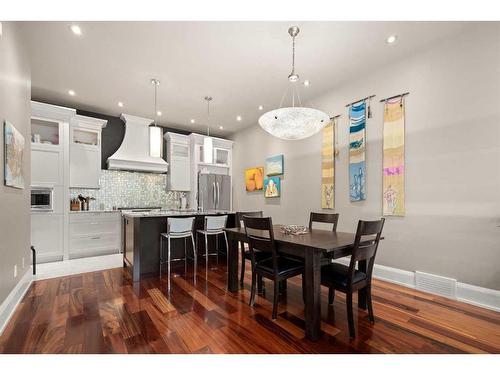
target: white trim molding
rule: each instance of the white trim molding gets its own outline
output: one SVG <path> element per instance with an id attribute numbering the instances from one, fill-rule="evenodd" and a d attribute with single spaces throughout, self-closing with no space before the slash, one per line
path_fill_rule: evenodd
<path id="1" fill-rule="evenodd" d="M 500 312 L 500 291 L 481 287 L 463 283 L 457 281 L 456 286 L 456 300 L 491 310 Z M 415 272 L 408 271 L 382 265 L 375 264 L 373 272 L 373 277 L 380 280 L 389 282 L 417 290 L 416 283 Z M 341 258 L 334 261 L 349 266 L 350 258 Z"/>
<path id="2" fill-rule="evenodd" d="M 32 271 L 32 267 L 30 266 L 22 277 L 0 306 L 0 335 L 2 334 L 6 326 L 14 312 L 28 290 L 33 280 Z"/>

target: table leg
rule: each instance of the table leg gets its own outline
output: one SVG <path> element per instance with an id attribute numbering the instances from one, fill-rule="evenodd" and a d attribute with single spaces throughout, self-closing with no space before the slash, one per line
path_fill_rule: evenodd
<path id="1" fill-rule="evenodd" d="M 367 298 L 366 289 L 362 289 L 358 291 L 358 308 L 365 310 L 367 309 Z M 365 260 L 358 262 L 358 270 L 366 274 L 367 264 L 366 260 Z"/>
<path id="2" fill-rule="evenodd" d="M 228 277 L 227 282 L 228 291 L 233 292 L 239 291 L 238 290 L 238 241 L 228 237 L 227 267 L 227 273 Z"/>
<path id="3" fill-rule="evenodd" d="M 307 250 L 305 256 L 305 329 L 307 338 L 313 341 L 317 341 L 320 337 L 321 329 L 320 330 L 321 312 L 321 251 L 315 251 Z"/>

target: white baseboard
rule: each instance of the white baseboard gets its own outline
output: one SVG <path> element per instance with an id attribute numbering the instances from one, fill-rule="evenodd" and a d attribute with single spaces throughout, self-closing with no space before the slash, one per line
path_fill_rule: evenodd
<path id="1" fill-rule="evenodd" d="M 9 294 L 0 306 L 0 335 L 1 335 L 12 315 L 24 296 L 28 290 L 33 280 L 32 271 L 31 265 L 14 288 Z"/>
<path id="2" fill-rule="evenodd" d="M 457 296 L 456 300 L 488 309 L 500 312 L 500 291 L 481 287 L 468 284 L 457 282 Z M 404 286 L 409 288 L 416 289 L 415 276 L 415 272 L 408 271 L 386 266 L 375 264 L 373 273 L 373 277 L 380 280 L 389 282 Z M 350 258 L 341 258 L 334 261 L 348 266 Z"/>

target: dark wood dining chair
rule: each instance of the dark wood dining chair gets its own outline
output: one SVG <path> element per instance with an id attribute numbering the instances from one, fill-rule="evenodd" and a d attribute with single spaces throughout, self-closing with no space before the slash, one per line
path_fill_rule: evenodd
<path id="1" fill-rule="evenodd" d="M 244 278 L 246 259 L 251 260 L 251 255 L 250 251 L 245 251 L 245 244 L 242 242 L 240 242 L 241 256 L 241 261 L 240 282 L 240 286 L 243 286 L 244 282 Z M 238 228 L 241 228 L 243 220 L 243 216 L 254 217 L 263 217 L 263 211 L 247 211 L 245 212 L 241 211 L 236 213 L 236 219 Z M 257 257 L 259 257 L 262 255 L 256 253 Z"/>
<path id="2" fill-rule="evenodd" d="M 254 306 L 256 290 L 256 285 L 257 277 L 264 277 L 274 281 L 274 293 L 272 319 L 277 319 L 277 312 L 279 292 L 279 283 L 290 278 L 302 274 L 304 279 L 304 264 L 297 260 L 288 258 L 278 253 L 274 237 L 272 221 L 270 217 L 264 218 L 260 218 L 244 216 L 243 218 L 246 234 L 249 240 L 249 246 L 252 264 L 252 281 L 250 302 L 250 306 Z M 265 253 L 271 256 L 259 261 L 258 262 L 254 254 L 258 251 Z"/>
<path id="3" fill-rule="evenodd" d="M 328 223 L 333 225 L 332 228 L 332 232 L 336 232 L 339 217 L 339 213 L 321 213 L 311 212 L 310 214 L 309 225 L 309 229 L 312 229 L 313 225 L 313 222 Z"/>
<path id="4" fill-rule="evenodd" d="M 353 315 L 353 293 L 362 289 L 366 290 L 369 319 L 374 324 L 374 319 L 371 294 L 371 289 L 372 273 L 377 250 L 385 220 L 383 217 L 380 221 L 359 221 L 356 234 L 349 266 L 347 266 L 337 263 L 333 263 L 323 266 L 321 270 L 321 283 L 329 288 L 328 304 L 334 303 L 335 290 L 338 290 L 346 294 L 347 313 L 350 337 L 355 338 L 355 331 Z M 367 261 L 367 266 L 366 273 L 357 270 L 356 266 L 359 261 Z"/>

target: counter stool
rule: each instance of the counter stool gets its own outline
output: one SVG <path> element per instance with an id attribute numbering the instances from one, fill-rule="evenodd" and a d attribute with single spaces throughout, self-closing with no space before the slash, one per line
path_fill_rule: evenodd
<path id="1" fill-rule="evenodd" d="M 226 227 L 228 215 L 224 215 L 222 216 L 205 216 L 204 225 L 204 229 L 197 230 L 197 233 L 202 234 L 205 239 L 205 251 L 206 269 L 208 272 L 208 257 L 211 255 L 217 255 L 217 265 L 219 262 L 219 246 L 218 236 L 223 234 L 225 239 L 226 245 L 226 250 L 228 247 L 228 242 L 226 233 L 223 229 Z M 208 237 L 215 234 L 216 238 L 216 253 L 208 253 Z M 198 246 L 195 248 L 198 249 Z M 198 242 L 198 235 L 197 240 Z"/>
<path id="2" fill-rule="evenodd" d="M 170 289 L 171 261 L 177 261 L 184 260 L 185 264 L 185 274 L 187 274 L 187 246 L 186 239 L 190 237 L 193 245 L 194 261 L 194 280 L 196 281 L 197 254 L 193 235 L 194 221 L 194 217 L 180 218 L 169 218 L 167 220 L 167 232 L 161 233 L 160 238 L 160 279 L 161 277 L 162 265 L 167 263 L 168 290 Z M 171 239 L 179 239 L 184 237 L 184 258 L 179 258 L 171 259 Z M 167 238 L 167 253 L 165 257 L 165 253 L 163 240 Z"/>

